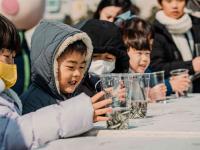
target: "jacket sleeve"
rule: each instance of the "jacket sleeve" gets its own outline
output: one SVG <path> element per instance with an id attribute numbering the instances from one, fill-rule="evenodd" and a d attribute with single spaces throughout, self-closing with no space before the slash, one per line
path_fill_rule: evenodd
<path id="1" fill-rule="evenodd" d="M 93 109 L 90 97 L 89 97 L 84 94 L 79 95 L 66 101 L 61 102 L 58 104 L 48 106 L 38 110 L 38 111 L 34 112 L 21 116 L 20 116 L 13 112 L 9 112 L 9 114 L 4 117 L 7 121 L 7 125 L 3 140 L 3 145 L 6 150 L 14 149 L 16 150 L 21 149 L 25 149 L 36 148 L 48 142 L 61 138 L 65 138 L 81 134 L 89 130 L 93 127 Z"/>
<path id="2" fill-rule="evenodd" d="M 153 43 L 153 47 L 151 55 L 151 66 L 153 70 L 154 71 L 165 70 L 166 77 L 170 75 L 170 71 L 174 69 L 178 69 L 183 68 L 189 69 L 190 74 L 193 74 L 194 72 L 192 64 L 192 61 L 175 60 L 175 57 L 180 54 L 175 53 L 177 52 L 172 52 L 172 50 L 169 50 L 172 48 L 170 44 L 164 36 L 160 34 L 155 34 L 155 38 Z M 173 58 L 173 61 L 172 59 Z"/>
<path id="3" fill-rule="evenodd" d="M 167 94 L 166 95 L 168 96 L 172 94 L 173 90 L 169 80 L 169 78 L 167 79 L 165 79 L 165 84 L 167 88 Z"/>

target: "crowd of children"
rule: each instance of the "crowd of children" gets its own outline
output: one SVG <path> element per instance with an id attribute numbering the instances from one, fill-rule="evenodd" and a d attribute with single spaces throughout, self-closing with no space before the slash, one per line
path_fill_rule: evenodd
<path id="1" fill-rule="evenodd" d="M 200 56 L 197 56 L 194 49 L 194 45 L 200 38 L 199 24 L 200 20 L 185 13 L 183 10 L 188 0 L 182 0 L 178 1 L 158 0 L 162 10 L 157 13 L 155 22 L 152 26 L 146 21 L 135 15 L 139 12 L 138 7 L 131 5 L 131 1 L 114 1 L 102 0 L 95 14 L 94 19 L 90 19 L 77 24 L 73 27 L 59 22 L 47 21 L 44 20 L 39 23 L 32 37 L 31 48 L 31 84 L 27 90 L 19 97 L 11 88 L 15 85 L 17 78 L 17 67 L 14 63 L 14 58 L 20 51 L 20 39 L 16 28 L 8 19 L 0 14 L 0 126 L 0 149 L 5 150 L 15 149 L 18 150 L 36 148 L 41 146 L 48 142 L 61 138 L 65 138 L 79 135 L 92 129 L 94 122 L 110 120 L 105 114 L 113 110 L 107 105 L 113 102 L 111 99 L 105 99 L 104 96 L 107 92 L 101 90 L 101 85 L 99 84 L 99 76 L 106 73 L 147 73 L 164 70 L 166 74 L 164 83 L 158 88 L 151 87 L 149 95 L 151 103 L 157 100 L 152 96 L 158 92 L 164 96 L 179 92 L 181 94 L 191 86 L 191 81 L 188 75 L 193 75 L 200 71 Z M 172 69 L 185 68 L 189 70 L 189 74 L 185 74 L 178 77 L 170 78 L 169 73 Z M 200 92 L 199 78 L 193 84 L 193 92 Z M 114 11 L 112 15 L 107 13 Z"/>

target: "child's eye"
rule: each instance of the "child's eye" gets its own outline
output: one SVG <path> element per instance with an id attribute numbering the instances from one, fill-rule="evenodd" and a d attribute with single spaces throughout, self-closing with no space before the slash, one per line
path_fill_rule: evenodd
<path id="1" fill-rule="evenodd" d="M 113 17 L 111 16 L 107 16 L 108 19 L 111 19 Z"/>
<path id="2" fill-rule="evenodd" d="M 112 58 L 106 58 L 106 60 L 111 61 L 114 59 Z"/>
<path id="3" fill-rule="evenodd" d="M 100 57 L 98 56 L 100 55 L 94 55 L 91 57 L 96 58 Z"/>
<path id="4" fill-rule="evenodd" d="M 4 57 L 9 58 L 11 56 L 7 55 L 3 55 Z"/>
<path id="5" fill-rule="evenodd" d="M 100 56 L 97 55 L 96 57 L 95 54 L 92 58 L 96 60 L 96 59 L 100 59 Z"/>
<path id="6" fill-rule="evenodd" d="M 138 52 L 135 54 L 139 55 L 142 55 L 142 52 Z"/>
<path id="7" fill-rule="evenodd" d="M 67 66 L 68 69 L 73 70 L 75 68 L 72 66 Z"/>
<path id="8" fill-rule="evenodd" d="M 150 52 L 145 52 L 145 55 L 150 55 Z"/>
<path id="9" fill-rule="evenodd" d="M 81 66 L 80 69 L 85 69 L 85 66 Z"/>

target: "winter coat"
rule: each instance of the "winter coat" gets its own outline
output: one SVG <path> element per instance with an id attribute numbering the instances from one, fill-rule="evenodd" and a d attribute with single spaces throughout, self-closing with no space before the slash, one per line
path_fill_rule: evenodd
<path id="1" fill-rule="evenodd" d="M 21 48 L 19 54 L 18 52 L 14 60 L 16 65 L 17 65 L 17 76 L 18 76 L 16 84 L 12 87 L 13 90 L 19 95 L 20 95 L 27 90 L 30 84 L 30 55 L 30 51 L 28 47 L 27 42 L 25 38 L 24 32 L 22 30 L 19 34 L 21 38 Z"/>
<path id="2" fill-rule="evenodd" d="M 183 69 L 181 68 L 189 69 L 189 72 L 191 75 L 195 73 L 194 72 L 193 68 L 192 61 L 183 61 L 183 59 L 178 49 L 173 40 L 171 35 L 168 31 L 165 26 L 161 24 L 158 20 L 156 20 L 153 25 L 154 34 L 154 38 L 153 47 L 151 55 L 151 67 L 153 71 L 157 71 L 164 70 L 167 77 L 169 77 L 170 73 L 171 70 L 176 69 Z M 200 19 L 199 19 L 195 17 L 191 16 L 192 22 L 192 26 L 191 31 L 193 36 L 194 42 L 195 43 L 200 43 Z M 200 79 L 198 79 L 193 82 L 193 92 L 200 92 Z M 194 56 L 195 58 L 195 52 L 194 54 L 193 58 Z"/>
<path id="3" fill-rule="evenodd" d="M 76 92 L 72 94 L 64 95 L 60 92 L 59 85 L 57 77 L 57 59 L 58 57 L 70 43 L 72 43 L 78 40 L 82 40 L 86 44 L 87 48 L 86 64 L 86 68 L 85 73 L 88 68 L 91 58 L 93 48 L 90 39 L 87 34 L 81 31 L 61 23 L 42 21 L 34 33 L 32 38 L 31 53 L 31 61 L 32 83 L 29 88 L 21 97 L 23 105 L 23 114 L 35 111 L 40 108 L 63 101 L 73 96 L 80 94 Z M 80 109 L 82 109 L 81 106 L 80 104 Z"/>
<path id="4" fill-rule="evenodd" d="M 91 99 L 84 94 L 77 96 L 66 101 L 63 101 L 58 104 L 51 105 L 43 108 L 31 113 L 21 116 L 22 111 L 21 102 L 15 92 L 10 89 L 0 92 L 0 150 L 25 150 L 40 147 L 46 143 L 60 138 L 64 138 L 73 136 L 78 135 L 91 129 L 92 128 L 93 114 L 93 109 L 91 103 Z"/>

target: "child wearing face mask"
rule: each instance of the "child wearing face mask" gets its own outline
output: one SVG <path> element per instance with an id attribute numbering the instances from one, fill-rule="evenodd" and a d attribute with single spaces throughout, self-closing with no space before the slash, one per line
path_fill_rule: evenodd
<path id="1" fill-rule="evenodd" d="M 128 62 L 129 58 L 127 54 L 125 45 L 124 45 L 121 33 L 119 28 L 113 23 L 107 21 L 92 19 L 84 22 L 75 26 L 88 34 L 92 41 L 92 42 L 94 49 L 93 53 L 92 60 L 89 70 L 89 73 L 91 73 L 99 75 L 107 73 L 124 73 L 128 72 L 128 67 L 129 69 Z"/>
<path id="2" fill-rule="evenodd" d="M 149 67 L 150 61 L 150 56 L 152 47 L 153 37 L 153 32 L 151 27 L 148 23 L 141 19 L 137 17 L 132 17 L 134 18 L 127 19 L 124 23 L 122 29 L 124 42 L 128 49 L 128 54 L 130 58 L 129 63 L 130 65 L 129 72 L 138 73 L 151 72 L 152 69 Z M 190 81 L 187 75 L 186 74 L 187 77 L 184 76 L 180 78 L 176 78 L 168 79 L 165 80 L 165 84 L 153 87 L 150 91 L 150 100 L 152 101 L 156 101 L 156 95 L 159 95 L 164 98 L 166 94 L 169 95 L 174 91 L 175 92 L 182 92 L 190 87 Z"/>
<path id="3" fill-rule="evenodd" d="M 89 130 L 93 127 L 93 122 L 104 120 L 108 120 L 108 118 L 99 116 L 112 110 L 104 106 L 108 105 L 112 101 L 108 99 L 99 102 L 99 99 L 106 93 L 102 92 L 98 93 L 93 97 L 91 98 L 84 94 L 81 94 L 72 98 L 64 99 L 65 92 L 69 93 L 74 91 L 81 80 L 91 58 L 92 48 L 90 39 L 85 33 L 60 23 L 44 21 L 40 23 L 37 29 L 32 42 L 37 44 L 35 45 L 37 50 L 33 55 L 35 61 L 33 63 L 37 70 L 34 74 L 37 81 L 40 79 L 40 85 L 47 86 L 44 80 L 53 79 L 49 78 L 48 74 L 43 72 L 55 72 L 55 80 L 48 83 L 54 83 L 54 85 L 48 85 L 54 88 L 58 95 L 63 96 L 63 99 L 55 98 L 53 102 L 53 96 L 51 96 L 47 88 L 46 91 L 39 88 L 39 84 L 35 84 L 34 94 L 39 97 L 28 97 L 39 101 L 41 104 L 37 111 L 21 116 L 23 107 L 19 98 L 15 92 L 10 89 L 16 82 L 17 76 L 16 66 L 13 61 L 15 56 L 18 51 L 20 42 L 15 26 L 7 19 L 0 15 L 0 125 L 0 149 L 11 150 L 24 150 L 37 148 L 51 141 L 61 138 L 65 138 L 78 135 Z M 39 49 L 39 42 L 36 40 L 43 41 L 41 44 L 49 44 L 42 40 L 47 41 L 46 35 L 60 46 L 59 49 L 54 49 L 55 53 L 52 52 L 50 47 L 40 47 L 43 49 Z M 51 71 L 47 69 L 48 65 L 45 66 L 46 59 L 44 59 L 45 55 L 49 58 L 50 54 L 55 54 L 55 58 L 54 65 L 55 69 Z M 70 36 L 66 36 L 69 32 L 75 34 L 69 39 Z M 41 106 L 46 100 L 48 104 L 42 107 Z M 58 35 L 59 40 L 55 39 L 53 35 Z M 49 31 L 53 31 L 58 34 L 49 33 Z M 50 46 L 54 42 L 49 42 Z M 41 66 L 38 65 L 38 59 L 40 63 Z M 66 43 L 70 41 L 70 45 Z M 41 63 L 41 58 L 44 62 Z M 33 110 L 34 105 L 31 105 Z M 42 68 L 43 64 L 45 68 Z M 44 78 L 46 74 L 48 76 Z M 63 42 L 61 39 L 63 37 Z"/>
<path id="4" fill-rule="evenodd" d="M 89 70 L 89 74 L 82 85 L 85 87 L 81 89 L 87 89 L 89 90 L 84 90 L 88 95 L 92 95 L 96 93 L 96 91 L 100 91 L 101 89 L 100 85 L 98 84 L 99 79 L 98 76 L 108 73 L 127 73 L 129 68 L 129 59 L 128 55 L 126 51 L 126 48 L 123 42 L 121 33 L 119 28 L 113 23 L 106 21 L 94 19 L 92 19 L 80 23 L 74 26 L 76 27 L 83 31 L 87 33 L 91 39 L 94 49 L 93 53 L 92 60 Z"/>
<path id="5" fill-rule="evenodd" d="M 100 75 L 107 73 L 111 73 L 115 68 L 116 58 L 117 57 L 112 54 L 105 52 L 107 53 L 96 53 L 96 54 L 94 53 L 92 57 L 92 61 L 91 65 L 89 69 L 89 73 L 93 74 Z"/>

